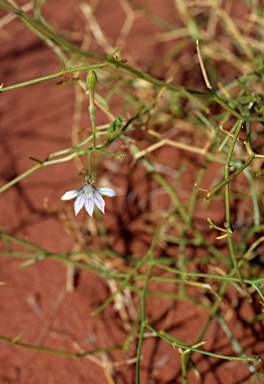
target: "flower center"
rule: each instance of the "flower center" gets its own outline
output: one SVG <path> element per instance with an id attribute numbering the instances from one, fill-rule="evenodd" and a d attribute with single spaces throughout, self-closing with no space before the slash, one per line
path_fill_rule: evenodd
<path id="1" fill-rule="evenodd" d="M 85 191 L 85 193 L 88 198 L 92 197 L 93 193 L 93 188 L 89 185 L 88 185 Z"/>

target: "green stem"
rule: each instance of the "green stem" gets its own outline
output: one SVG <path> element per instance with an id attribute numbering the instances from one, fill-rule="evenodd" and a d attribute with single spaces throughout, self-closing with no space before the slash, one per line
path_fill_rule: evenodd
<path id="1" fill-rule="evenodd" d="M 24 178 L 28 176 L 45 165 L 43 163 L 42 164 L 39 163 L 33 167 L 22 174 L 21 174 L 0 188 L 0 193 L 4 192 L 6 190 L 12 186 L 17 183 Z"/>
<path id="2" fill-rule="evenodd" d="M 92 115 L 94 116 L 94 112 L 93 112 L 91 116 L 92 126 L 92 131 L 93 139 L 92 146 L 95 151 L 96 148 L 96 127 L 94 121 L 93 119 L 92 121 Z"/>
<path id="3" fill-rule="evenodd" d="M 5 87 L 0 88 L 0 92 L 3 92 L 23 87 L 49 80 L 65 76 L 65 75 L 77 72 L 90 70 L 91 69 L 95 69 L 102 68 L 110 64 L 106 63 L 100 63 L 102 64 L 87 65 L 79 67 L 69 68 L 71 69 L 61 71 L 54 74 L 48 75 L 38 78 L 33 79 L 23 82 Z"/>
<path id="4" fill-rule="evenodd" d="M 149 259 L 150 264 L 146 278 L 145 283 L 142 294 L 141 309 L 141 326 L 139 336 L 137 352 L 136 367 L 136 384 L 140 384 L 140 370 L 141 354 L 144 336 L 144 332 L 146 324 L 147 324 L 146 319 L 146 306 L 147 296 L 149 281 L 151 280 L 152 272 L 154 265 L 155 265 L 154 260 L 154 251 L 162 230 L 164 226 L 173 214 L 175 214 L 174 210 L 168 214 L 159 227 L 156 233 L 148 251 L 145 256 L 146 260 Z"/>
<path id="5" fill-rule="evenodd" d="M 141 311 L 141 328 L 140 328 L 138 344 L 137 350 L 136 371 L 136 384 L 140 384 L 140 367 L 141 355 L 143 343 L 145 326 L 146 326 L 146 304 L 147 292 L 148 286 L 152 272 L 154 265 L 155 264 L 151 263 L 147 275 L 144 287 L 142 294 Z M 151 255 L 151 260 L 153 260 L 154 256 L 152 252 Z"/>
<path id="6" fill-rule="evenodd" d="M 92 150 L 88 152 L 88 180 L 91 181 L 92 181 Z"/>
<path id="7" fill-rule="evenodd" d="M 207 351 L 181 343 L 175 341 L 168 337 L 165 333 L 157 331 L 157 330 L 150 325 L 146 323 L 146 327 L 150 329 L 152 333 L 169 343 L 175 348 L 180 348 L 188 351 L 197 352 L 206 355 L 227 360 L 236 361 L 246 361 L 246 362 L 250 361 L 254 363 L 255 364 L 261 361 L 259 356 L 252 357 L 242 356 L 234 356 L 222 355 Z"/>
<path id="8" fill-rule="evenodd" d="M 241 284 L 248 298 L 251 299 L 251 296 L 244 282 L 241 274 L 239 268 L 236 255 L 234 249 L 233 241 L 232 239 L 233 227 L 231 221 L 230 198 L 230 183 L 228 182 L 225 186 L 225 198 L 226 218 L 227 240 L 234 268 L 236 271 Z M 235 145 L 243 123 L 243 121 L 238 121 L 234 136 L 233 137 L 227 158 L 225 169 L 225 179 L 227 180 L 229 179 L 230 165 Z M 242 166 L 239 170 L 244 167 Z M 244 166 L 245 169 L 245 163 Z"/>
<path id="9" fill-rule="evenodd" d="M 0 341 L 4 342 L 21 347 L 35 351 L 44 352 L 61 356 L 65 357 L 76 358 L 84 357 L 88 355 L 93 355 L 99 353 L 105 353 L 118 349 L 122 349 L 122 345 L 118 345 L 113 347 L 98 349 L 96 349 L 92 351 L 87 351 L 75 353 L 48 348 L 36 346 L 24 343 L 18 341 L 17 342 L 15 338 L 13 339 L 7 338 L 3 336 L 0 336 Z"/>
<path id="10" fill-rule="evenodd" d="M 208 198 L 214 193 L 222 187 L 227 185 L 233 180 L 248 167 L 251 162 L 258 156 L 254 153 L 249 156 L 249 158 L 243 164 L 243 165 L 230 175 L 228 171 L 228 177 L 224 177 L 226 178 L 220 183 L 216 185 L 216 186 L 209 190 L 207 197 Z M 229 168 L 230 166 L 231 159 L 229 162 Z"/>

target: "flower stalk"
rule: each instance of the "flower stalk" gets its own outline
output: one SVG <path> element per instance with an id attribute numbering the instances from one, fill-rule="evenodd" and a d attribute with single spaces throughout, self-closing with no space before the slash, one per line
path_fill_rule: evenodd
<path id="1" fill-rule="evenodd" d="M 94 90 L 96 85 L 97 79 L 95 71 L 91 70 L 87 73 L 86 81 L 89 92 L 89 110 L 90 118 L 92 125 L 93 145 L 93 149 L 97 148 L 96 147 L 96 134 L 95 117 L 95 113 L 96 109 L 95 105 L 94 96 L 95 95 Z"/>

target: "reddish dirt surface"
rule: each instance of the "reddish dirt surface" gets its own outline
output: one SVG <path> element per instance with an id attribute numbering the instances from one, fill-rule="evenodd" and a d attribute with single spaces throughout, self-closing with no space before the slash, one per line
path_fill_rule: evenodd
<path id="1" fill-rule="evenodd" d="M 21 261 L 2 257 L 0 261 L 0 281 L 7 283 L 0 288 L 0 335 L 11 338 L 21 335 L 20 341 L 27 344 L 72 352 L 108 347 L 122 343 L 128 336 L 123 324 L 111 305 L 99 315 L 93 317 L 92 313 L 109 295 L 110 291 L 105 281 L 90 272 L 80 271 L 74 292 L 66 292 L 66 265 L 54 260 L 46 260 L 21 269 Z M 32 167 L 32 161 L 29 157 L 44 159 L 48 153 L 59 150 L 71 145 L 71 131 L 74 107 L 74 91 L 72 87 L 57 88 L 55 80 L 10 91 L 1 95 L 0 111 L 1 115 L 1 185 Z M 51 167 L 46 167 L 33 174 L 1 195 L 0 205 L 1 225 L 6 232 L 37 244 L 51 252 L 71 252 L 74 243 L 73 238 L 46 209 L 47 205 L 54 211 L 62 209 L 61 195 L 76 184 L 76 170 L 73 163 L 64 163 Z M 7 384 L 110 383 L 129 384 L 135 383 L 135 364 L 117 366 L 112 370 L 106 364 L 110 361 L 124 361 L 135 356 L 136 344 L 127 352 L 118 351 L 75 359 L 48 354 L 1 343 L 0 354 L 0 384 Z M 62 63 L 35 35 L 15 19 L 7 25 L 1 37 L 1 79 L 5 86 L 59 71 Z M 132 203 L 127 203 L 126 195 L 132 183 L 138 191 L 143 204 L 149 204 L 144 172 L 141 168 L 130 170 L 129 157 L 124 160 L 121 174 L 112 176 L 111 182 L 123 191 L 123 195 L 115 201 L 108 199 L 107 204 L 108 217 L 104 219 L 112 240 L 123 251 L 131 252 L 131 248 L 144 255 L 144 240 L 148 241 L 148 234 L 134 233 L 137 212 Z M 196 340 L 196 335 L 208 316 L 204 311 L 193 313 L 193 307 L 187 303 L 172 304 L 171 300 L 155 298 L 149 302 L 148 317 L 153 320 L 156 327 L 170 331 L 190 344 Z M 144 342 L 141 383 L 181 384 L 181 374 L 179 353 L 160 340 L 150 339 Z M 135 20 L 133 27 L 126 38 L 122 55 L 128 59 L 131 66 L 139 66 L 145 71 L 159 74 L 153 65 L 168 47 L 165 43 L 151 43 L 155 29 L 144 16 Z M 189 377 L 189 383 L 219 384 L 224 383 L 235 384 L 249 382 L 251 375 L 246 364 L 199 356 L 195 360 L 202 377 L 198 380 L 192 372 Z M 68 29 L 79 31 L 84 30 L 84 23 L 74 1 L 55 0 L 44 6 L 43 11 L 46 18 L 57 30 L 63 33 Z M 241 326 L 233 332 L 244 348 L 252 353 L 263 355 L 263 323 L 249 327 L 243 320 L 243 313 L 248 317 L 253 310 L 242 303 L 240 313 L 230 313 Z M 99 1 L 96 11 L 96 16 L 114 44 L 125 19 L 124 13 L 117 2 Z M 217 322 L 206 334 L 207 349 L 224 354 L 233 354 L 232 348 L 224 342 L 225 338 Z M 152 1 L 152 8 L 159 16 L 180 26 L 181 22 L 171 2 L 166 0 L 162 6 L 160 1 Z M 186 84 L 191 80 L 184 78 L 184 72 L 174 78 L 175 83 Z M 119 224 L 113 218 L 112 211 L 125 212 Z M 199 74 L 192 78 L 193 83 L 199 80 L 197 87 L 203 88 Z M 188 175 L 185 187 L 193 186 L 194 179 Z M 85 215 L 83 211 L 77 220 L 81 227 Z M 153 201 L 153 209 L 167 201 Z M 219 215 L 220 207 L 216 211 L 212 205 L 212 215 Z M 102 52 L 101 48 L 93 44 L 95 50 Z M 72 37 L 78 42 L 78 33 Z M 203 220 L 209 215 L 205 211 Z M 112 107 L 118 111 L 118 104 Z M 73 207 L 69 204 L 69 213 Z M 6 13 L 0 11 L 1 17 Z M 175 289 L 166 285 L 167 289 Z"/>

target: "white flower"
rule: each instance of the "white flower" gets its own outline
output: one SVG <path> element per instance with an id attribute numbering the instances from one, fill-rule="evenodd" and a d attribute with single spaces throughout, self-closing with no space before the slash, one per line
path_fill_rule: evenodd
<path id="1" fill-rule="evenodd" d="M 94 187 L 90 182 L 86 182 L 81 189 L 68 191 L 61 197 L 61 200 L 70 200 L 76 197 L 74 204 L 75 216 L 79 213 L 83 206 L 87 212 L 91 217 L 93 214 L 95 204 L 104 214 L 104 209 L 105 203 L 102 195 L 111 197 L 116 196 L 116 192 L 109 188 L 98 188 Z"/>

